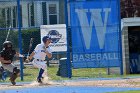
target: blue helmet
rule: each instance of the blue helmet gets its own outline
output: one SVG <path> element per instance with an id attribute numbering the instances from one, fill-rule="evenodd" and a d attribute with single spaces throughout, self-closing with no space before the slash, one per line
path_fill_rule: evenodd
<path id="1" fill-rule="evenodd" d="M 49 36 L 44 36 L 42 39 L 43 43 L 46 43 L 48 41 L 46 40 L 51 40 L 51 37 Z"/>

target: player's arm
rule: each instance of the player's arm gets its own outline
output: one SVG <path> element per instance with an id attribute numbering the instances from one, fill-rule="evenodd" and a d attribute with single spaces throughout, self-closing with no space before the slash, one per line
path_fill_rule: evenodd
<path id="1" fill-rule="evenodd" d="M 16 53 L 15 55 L 18 57 L 25 57 L 23 55 L 17 52 Z"/>
<path id="2" fill-rule="evenodd" d="M 51 47 L 47 48 L 47 50 L 46 55 L 49 57 L 47 58 L 52 58 L 52 50 L 49 48 Z"/>
<path id="3" fill-rule="evenodd" d="M 47 50 L 46 55 L 49 57 L 47 58 L 52 58 L 52 53 L 49 53 Z"/>
<path id="4" fill-rule="evenodd" d="M 28 58 L 30 61 L 32 59 L 35 54 L 35 52 L 33 51 Z"/>
<path id="5" fill-rule="evenodd" d="M 15 56 L 20 57 L 20 53 L 16 52 Z"/>
<path id="6" fill-rule="evenodd" d="M 34 56 L 39 49 L 39 45 L 37 45 L 33 52 L 32 52 L 28 58 L 28 60 L 34 59 L 33 58 Z"/>
<path id="7" fill-rule="evenodd" d="M 28 58 L 28 55 L 27 58 L 25 61 L 27 63 L 31 61 L 29 60 L 33 60 L 32 59 L 35 54 L 33 51 Z"/>
<path id="8" fill-rule="evenodd" d="M 3 56 L 2 58 L 0 54 L 0 59 L 1 63 L 11 63 L 11 60 L 4 60 Z"/>
<path id="9" fill-rule="evenodd" d="M 24 61 L 27 63 L 31 61 L 29 60 L 33 60 L 32 59 L 35 54 L 34 50 L 30 55 L 31 56 L 27 56 L 27 59 Z"/>

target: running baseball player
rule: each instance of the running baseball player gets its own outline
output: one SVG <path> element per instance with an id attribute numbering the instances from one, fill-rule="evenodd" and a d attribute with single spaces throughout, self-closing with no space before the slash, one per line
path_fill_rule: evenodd
<path id="1" fill-rule="evenodd" d="M 12 73 L 10 77 L 10 80 L 13 85 L 17 84 L 16 83 L 15 81 L 18 76 L 19 76 L 20 70 L 12 64 L 13 58 L 16 54 L 18 57 L 19 54 L 14 50 L 12 46 L 12 42 L 10 41 L 5 41 L 3 44 L 3 49 L 0 53 L 0 60 L 3 68 L 8 70 L 8 71 Z"/>
<path id="2" fill-rule="evenodd" d="M 48 56 L 48 58 L 51 58 L 52 56 L 51 50 L 49 46 L 50 42 L 51 44 L 51 38 L 49 36 L 45 36 L 42 38 L 43 44 L 38 44 L 34 50 L 28 58 L 28 60 L 32 60 L 33 59 L 32 63 L 33 63 L 34 66 L 40 69 L 37 79 L 38 83 L 44 83 L 42 81 L 43 77 L 44 76 L 42 76 L 44 72 L 47 68 L 47 66 L 45 60 L 46 56 Z"/>

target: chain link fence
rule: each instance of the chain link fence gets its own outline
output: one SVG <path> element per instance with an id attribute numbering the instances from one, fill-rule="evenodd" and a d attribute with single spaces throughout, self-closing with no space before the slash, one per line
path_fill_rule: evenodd
<path id="1" fill-rule="evenodd" d="M 24 62 L 28 54 L 32 53 L 37 44 L 39 44 L 41 43 L 41 39 L 40 26 L 43 25 L 44 25 L 65 24 L 64 13 L 64 0 L 20 0 L 20 8 L 18 11 L 18 0 L 0 0 L 0 52 L 3 48 L 3 43 L 6 41 L 11 41 L 13 45 L 13 47 L 19 54 L 20 52 L 19 42 L 20 43 L 22 44 L 22 49 L 21 47 L 23 57 L 21 62 L 20 63 L 19 57 L 14 57 L 14 59 L 12 63 L 19 68 L 22 69 L 20 65 L 22 63 L 23 63 L 23 77 L 24 81 L 32 81 L 36 80 L 37 75 L 39 70 L 32 65 L 32 63 L 26 63 Z M 59 59 L 65 57 L 66 57 L 66 52 L 55 52 L 54 54 L 53 52 L 53 57 L 50 59 L 46 58 L 46 64 L 48 65 L 49 73 L 53 73 L 52 77 L 52 79 L 54 74 L 56 76 L 58 68 Z M 21 34 L 22 38 L 20 42 L 19 40 L 19 31 L 21 27 Z M 18 12 L 20 12 L 20 21 L 18 17 L 18 16 Z M 21 24 L 20 28 L 18 22 L 22 23 Z M 22 79 L 20 78 L 19 77 L 17 81 L 19 81 Z M 5 82 L 9 82 L 7 78 Z M 2 72 L 0 78 L 2 79 Z M 9 75 L 6 76 L 9 78 Z M 32 45 L 29 44 L 33 43 L 32 44 Z M 9 72 L 6 73 L 9 74 Z"/>
<path id="2" fill-rule="evenodd" d="M 25 63 L 26 56 L 32 52 L 36 46 L 36 45 L 41 43 L 41 28 L 40 30 L 41 25 L 52 25 L 65 24 L 65 0 L 20 0 L 20 8 L 18 12 L 17 1 L 18 0 L 0 0 L 0 52 L 3 48 L 3 43 L 7 40 L 12 42 L 13 44 L 14 49 L 18 52 L 20 52 L 19 42 L 20 43 L 22 44 L 22 53 L 25 57 L 22 58 L 23 64 L 24 81 L 35 81 L 39 70 L 32 65 L 32 63 Z M 62 58 L 66 58 L 67 52 L 65 51 L 59 52 L 61 51 L 57 52 L 53 52 L 53 57 L 50 59 L 46 58 L 46 63 L 48 67 L 48 74 L 51 79 L 56 80 L 63 80 L 65 79 L 60 77 L 60 72 L 58 71 L 61 66 L 64 65 L 63 62 L 59 65 L 59 60 Z M 107 74 L 107 69 L 105 68 L 95 68 L 97 69 L 92 68 L 86 69 L 87 68 L 83 69 L 72 69 L 74 79 L 75 78 L 84 77 L 88 78 L 101 77 L 108 77 Z M 14 57 L 13 64 L 20 68 L 20 61 L 18 57 Z M 122 18 L 127 16 L 123 15 L 124 11 L 125 7 L 124 2 L 126 0 L 121 0 L 122 6 Z M 21 24 L 21 33 L 22 39 L 20 42 L 19 37 L 19 32 L 20 28 L 18 24 L 20 24 L 18 22 L 22 23 Z M 70 39 L 70 47 L 70 52 L 72 52 L 72 43 Z M 18 13 L 20 10 L 20 14 L 21 19 L 19 20 L 18 19 Z M 69 30 L 70 37 L 69 38 L 71 37 L 71 30 Z M 66 68 L 62 70 L 66 72 Z M 21 81 L 20 77 L 19 79 L 18 77 L 18 81 Z M 9 82 L 7 78 L 5 82 Z M 32 39 L 32 46 L 30 46 L 31 42 Z M 111 73 L 116 73 L 115 71 Z M 0 82 L 4 82 L 2 81 L 0 81 Z"/>

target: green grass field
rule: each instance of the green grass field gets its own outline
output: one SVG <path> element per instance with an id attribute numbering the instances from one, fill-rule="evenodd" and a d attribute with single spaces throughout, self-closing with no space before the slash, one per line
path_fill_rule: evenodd
<path id="1" fill-rule="evenodd" d="M 95 68 L 97 69 L 93 68 L 90 68 L 86 69 L 88 68 L 80 69 L 73 69 L 72 72 L 73 74 L 71 79 L 67 78 L 64 78 L 56 75 L 58 70 L 58 67 L 56 66 L 50 66 L 52 67 L 48 67 L 48 76 L 49 76 L 51 80 L 70 80 L 82 78 L 99 78 L 97 77 L 102 78 L 100 77 L 105 78 L 113 78 L 120 77 L 125 78 L 129 76 L 140 76 L 140 75 L 129 75 L 125 76 L 127 75 L 121 76 L 123 75 L 117 75 L 113 74 L 111 75 L 107 75 L 107 70 L 104 68 Z M 38 74 L 38 69 L 31 67 L 26 67 L 28 68 L 24 69 L 25 76 L 24 77 L 24 81 L 32 81 L 36 80 L 36 78 Z M 19 80 L 20 82 L 20 79 Z"/>
<path id="2" fill-rule="evenodd" d="M 110 93 L 140 93 L 140 91 L 126 91 L 124 92 L 107 92 Z"/>
<path id="3" fill-rule="evenodd" d="M 112 74 L 113 75 L 107 75 L 107 70 L 104 68 L 98 68 L 94 69 L 96 68 L 82 69 L 73 69 L 72 71 L 73 75 L 71 79 L 67 78 L 64 78 L 56 75 L 58 70 L 58 67 L 56 66 L 50 66 L 52 67 L 48 67 L 48 76 L 49 76 L 51 80 L 72 80 L 82 78 L 99 78 L 97 77 L 102 78 L 113 78 L 120 77 L 125 78 L 129 76 L 140 76 L 140 75 L 126 75 L 128 76 L 124 75 L 124 76 Z M 38 74 L 38 72 L 39 70 L 35 68 L 31 67 L 26 67 L 24 70 L 24 81 L 22 82 L 26 82 L 35 81 Z M 20 82 L 21 82 L 20 78 L 18 78 L 17 81 Z M 4 81 L 5 82 L 9 82 L 9 81 L 8 77 L 6 81 Z M 3 82 L 3 81 L 0 81 L 1 82 Z"/>
<path id="4" fill-rule="evenodd" d="M 106 78 L 111 77 L 120 77 L 120 75 L 107 75 L 107 72 L 105 68 L 96 69 L 98 68 L 94 69 L 96 68 L 90 68 L 88 69 L 73 69 L 72 72 L 73 74 L 71 79 L 86 78 L 95 78 L 102 77 Z M 56 75 L 58 70 L 58 67 L 56 66 L 50 66 L 52 67 L 48 67 L 48 74 L 51 80 L 69 80 L 69 78 L 64 78 Z M 30 81 L 36 77 L 38 73 L 38 69 L 32 68 L 26 68 L 24 71 L 24 73 L 26 73 L 24 78 L 26 81 Z"/>

